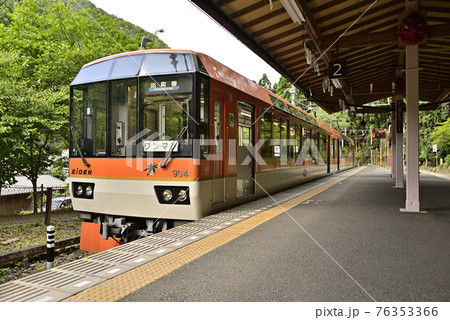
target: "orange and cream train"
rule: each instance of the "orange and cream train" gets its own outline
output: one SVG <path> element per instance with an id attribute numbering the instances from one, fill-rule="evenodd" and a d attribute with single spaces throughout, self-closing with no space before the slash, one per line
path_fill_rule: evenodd
<path id="1" fill-rule="evenodd" d="M 73 206 L 83 220 L 81 242 L 82 250 L 100 251 L 118 242 L 125 242 L 202 217 L 302 183 L 315 178 L 354 166 L 354 145 L 352 140 L 298 108 L 204 54 L 185 50 L 142 50 L 119 54 L 103 58 L 83 66 L 71 85 L 71 137 L 69 175 Z"/>

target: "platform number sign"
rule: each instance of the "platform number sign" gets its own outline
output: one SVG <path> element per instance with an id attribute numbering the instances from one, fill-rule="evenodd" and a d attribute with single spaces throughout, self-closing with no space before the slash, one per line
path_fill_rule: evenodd
<path id="1" fill-rule="evenodd" d="M 346 77 L 346 62 L 344 61 L 333 61 L 329 63 L 329 78 L 332 79 L 337 78 L 341 78 Z"/>

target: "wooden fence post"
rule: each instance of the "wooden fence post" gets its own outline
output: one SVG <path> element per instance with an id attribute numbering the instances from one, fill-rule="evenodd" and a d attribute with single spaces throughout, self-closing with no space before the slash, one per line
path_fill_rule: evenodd
<path id="1" fill-rule="evenodd" d="M 48 227 L 50 224 L 51 218 L 51 214 L 52 196 L 52 191 L 53 191 L 51 187 L 48 187 L 46 190 L 46 208 L 45 219 L 45 223 Z"/>

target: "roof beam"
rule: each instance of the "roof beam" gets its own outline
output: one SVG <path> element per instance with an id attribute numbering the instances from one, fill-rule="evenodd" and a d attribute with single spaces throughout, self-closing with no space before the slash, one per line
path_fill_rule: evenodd
<path id="1" fill-rule="evenodd" d="M 247 29 L 254 26 L 267 21 L 267 20 L 275 18 L 281 15 L 285 14 L 285 12 L 284 8 L 279 8 L 281 9 L 275 10 L 273 11 L 260 17 L 248 22 L 241 25 L 242 30 L 243 29 Z"/>
<path id="2" fill-rule="evenodd" d="M 341 37 L 338 41 L 339 48 L 349 48 L 362 47 L 374 45 L 387 44 L 394 44 L 398 43 L 398 32 L 397 28 L 393 28 L 382 32 L 365 33 L 361 33 L 354 35 Z M 429 31 L 426 39 L 449 38 L 450 36 L 450 24 L 443 24 L 437 25 L 429 26 Z M 323 50 L 327 48 L 332 45 L 335 40 L 336 42 L 336 36 L 326 37 L 321 40 L 321 47 Z"/>
<path id="3" fill-rule="evenodd" d="M 292 20 L 290 18 L 285 20 L 284 20 L 275 24 L 260 30 L 253 33 L 252 32 L 252 37 L 256 38 L 257 37 L 261 36 L 274 31 L 278 29 L 280 29 L 286 26 L 288 26 L 292 24 Z"/>
<path id="4" fill-rule="evenodd" d="M 299 26 L 291 29 L 284 32 L 280 35 L 277 35 L 270 38 L 265 39 L 261 41 L 260 40 L 260 45 L 264 45 L 269 44 L 273 42 L 278 41 L 287 37 L 297 34 L 304 34 L 304 29 Z M 300 39 L 298 39 L 296 40 L 300 42 Z"/>
<path id="5" fill-rule="evenodd" d="M 240 17 L 250 13 L 261 8 L 262 8 L 267 5 L 265 2 L 261 1 L 247 7 L 230 15 L 231 19 L 236 19 Z"/>
<path id="6" fill-rule="evenodd" d="M 189 0 L 199 8 L 219 23 L 238 39 L 243 42 L 246 46 L 267 63 L 271 66 L 291 83 L 295 83 L 295 85 L 305 96 L 309 96 L 309 91 L 293 78 L 291 74 L 269 53 L 262 47 L 258 43 L 255 39 L 244 30 L 244 25 L 240 26 L 234 21 L 217 6 L 209 0 Z M 325 105 L 318 103 L 325 111 L 332 113 L 331 109 Z M 272 13 L 271 15 L 265 15 L 264 18 L 272 18 L 274 14 L 276 17 L 280 13 Z M 254 20 L 251 24 L 251 26 L 258 23 Z M 317 100 L 313 97 L 310 97 L 312 101 Z M 255 19 L 259 21 L 261 19 Z M 282 9 L 284 14 L 284 9 Z"/>

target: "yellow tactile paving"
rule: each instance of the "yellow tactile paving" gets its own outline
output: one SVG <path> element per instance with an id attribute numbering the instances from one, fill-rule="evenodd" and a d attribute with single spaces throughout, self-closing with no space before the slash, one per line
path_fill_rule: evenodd
<path id="1" fill-rule="evenodd" d="M 286 211 L 311 198 L 351 176 L 365 168 L 361 167 L 315 189 L 284 203 L 260 213 L 200 240 L 177 250 L 114 278 L 92 287 L 65 300 L 67 302 L 83 301 L 85 302 L 116 301 L 166 275 L 188 263 L 223 245 L 240 236 Z"/>
<path id="2" fill-rule="evenodd" d="M 423 173 L 437 177 L 448 180 L 450 180 L 450 176 L 445 174 L 436 173 L 429 171 L 420 170 L 421 173 Z"/>
<path id="3" fill-rule="evenodd" d="M 160 277 L 160 276 L 144 274 L 140 272 L 134 271 L 130 271 L 126 277 L 116 277 L 105 283 L 103 283 L 103 286 L 112 288 L 116 289 L 117 288 L 133 292 L 141 288 L 143 283 L 148 284 L 154 281 Z"/>
<path id="4" fill-rule="evenodd" d="M 120 289 L 121 288 L 112 288 L 108 286 L 102 285 L 104 284 L 99 284 L 88 289 L 90 292 L 83 292 L 73 296 L 65 300 L 65 302 L 110 302 L 117 301 L 122 298 L 132 293 L 132 291 Z"/>

